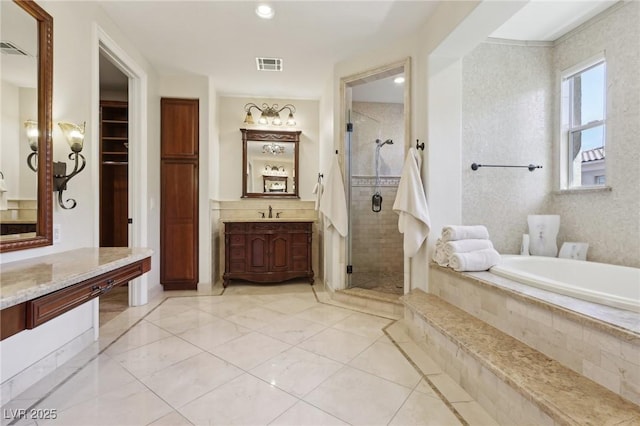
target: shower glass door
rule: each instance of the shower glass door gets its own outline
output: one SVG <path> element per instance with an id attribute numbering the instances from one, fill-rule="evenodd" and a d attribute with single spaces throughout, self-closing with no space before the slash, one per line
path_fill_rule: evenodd
<path id="1" fill-rule="evenodd" d="M 397 226 L 398 216 L 392 209 L 400 177 L 404 156 L 403 105 L 394 103 L 366 102 L 353 101 L 349 115 L 353 130 L 347 134 L 347 174 L 349 218 L 348 263 L 352 272 L 347 274 L 347 284 L 349 288 L 362 288 L 386 293 L 403 294 L 403 240 Z"/>

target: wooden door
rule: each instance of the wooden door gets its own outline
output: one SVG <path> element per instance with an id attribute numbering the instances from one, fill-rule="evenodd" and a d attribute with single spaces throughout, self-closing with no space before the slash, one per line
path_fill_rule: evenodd
<path id="1" fill-rule="evenodd" d="M 173 290 L 196 289 L 198 281 L 198 183 L 199 107 L 198 100 L 166 98 L 161 98 L 161 229 L 160 240 L 161 246 L 160 261 L 161 267 L 160 278 L 165 290 Z"/>

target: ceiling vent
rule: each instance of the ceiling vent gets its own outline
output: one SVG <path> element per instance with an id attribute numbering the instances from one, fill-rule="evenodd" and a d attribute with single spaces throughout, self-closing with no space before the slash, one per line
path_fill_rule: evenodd
<path id="1" fill-rule="evenodd" d="M 256 58 L 256 63 L 258 71 L 283 71 L 283 60 L 279 58 Z"/>
<path id="2" fill-rule="evenodd" d="M 13 43 L 9 41 L 0 41 L 0 52 L 3 54 L 11 55 L 28 56 L 32 56 L 22 49 Z"/>

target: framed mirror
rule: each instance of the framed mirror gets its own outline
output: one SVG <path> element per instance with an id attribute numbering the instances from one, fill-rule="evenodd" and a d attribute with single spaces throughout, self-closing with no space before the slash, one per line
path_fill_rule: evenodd
<path id="1" fill-rule="evenodd" d="M 243 174 L 242 178 L 243 186 L 242 198 L 299 198 L 298 185 L 299 144 L 301 131 L 258 130 L 254 129 L 239 129 L 242 133 L 243 153 Z"/>
<path id="2" fill-rule="evenodd" d="M 0 1 L 1 37 L 3 54 L 1 64 L 2 104 L 2 161 L 0 165 L 0 238 L 0 252 L 5 252 L 52 245 L 52 98 L 53 18 L 32 0 L 14 0 L 10 2 Z"/>

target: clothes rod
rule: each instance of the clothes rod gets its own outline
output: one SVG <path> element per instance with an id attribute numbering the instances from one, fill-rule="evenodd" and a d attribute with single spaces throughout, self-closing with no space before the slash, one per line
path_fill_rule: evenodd
<path id="1" fill-rule="evenodd" d="M 531 172 L 532 172 L 536 169 L 544 167 L 540 165 L 535 165 L 531 164 L 527 165 L 486 165 L 474 163 L 471 164 L 471 169 L 475 171 L 479 169 L 477 168 L 484 167 L 491 167 L 512 168 L 526 168 Z"/>

